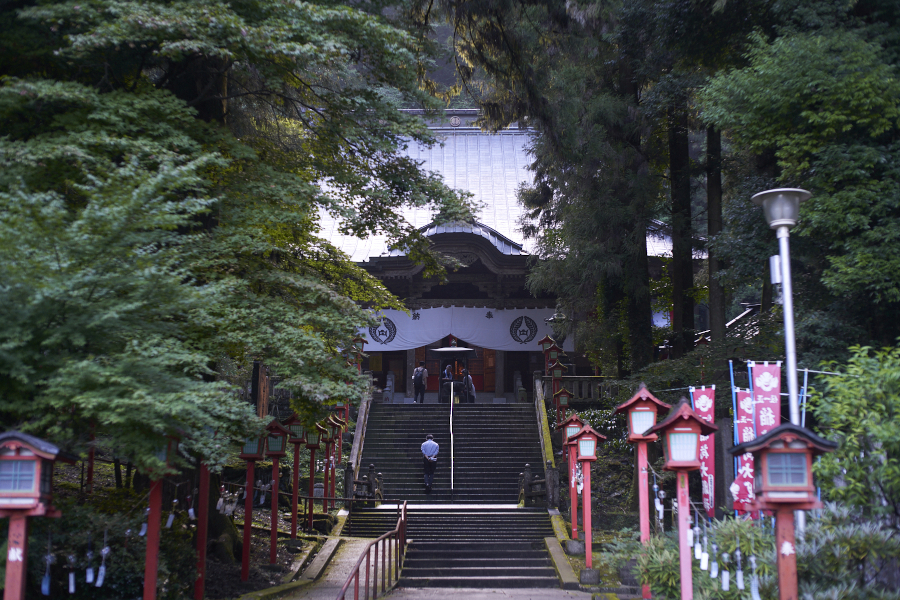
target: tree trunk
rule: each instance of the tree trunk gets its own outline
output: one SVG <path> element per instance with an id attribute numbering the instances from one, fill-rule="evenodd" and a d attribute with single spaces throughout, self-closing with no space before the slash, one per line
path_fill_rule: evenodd
<path id="1" fill-rule="evenodd" d="M 113 458 L 114 466 L 114 472 L 116 489 L 121 489 L 123 486 L 122 476 L 121 463 L 118 458 Z"/>
<path id="2" fill-rule="evenodd" d="M 631 372 L 634 373 L 650 364 L 653 359 L 652 324 L 652 310 L 650 292 L 650 278 L 646 239 L 646 225 L 642 223 L 635 228 L 635 244 L 634 253 L 631 259 L 632 269 L 630 273 L 630 282 L 627 290 L 628 304 L 628 325 L 631 360 Z"/>
<path id="3" fill-rule="evenodd" d="M 693 287 L 692 227 L 689 142 L 686 109 L 680 102 L 670 113 L 668 138 L 669 152 L 669 166 L 672 212 L 672 247 L 673 257 L 670 271 L 673 289 L 673 331 L 672 348 L 673 358 L 681 357 L 693 347 L 694 335 L 694 301 L 691 294 Z"/>
<path id="4" fill-rule="evenodd" d="M 722 208 L 721 151 L 721 133 L 714 127 L 710 125 L 707 129 L 707 157 L 706 164 L 707 186 L 708 234 L 710 240 L 721 232 L 723 227 Z M 709 278 L 708 282 L 710 323 L 710 336 L 713 341 L 722 341 L 726 334 L 726 304 L 725 291 L 716 276 L 720 269 L 720 262 L 714 253 L 708 248 L 708 256 Z"/>

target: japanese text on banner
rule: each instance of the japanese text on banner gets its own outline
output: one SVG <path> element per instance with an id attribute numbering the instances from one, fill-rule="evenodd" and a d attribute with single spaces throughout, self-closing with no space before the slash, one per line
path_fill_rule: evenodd
<path id="1" fill-rule="evenodd" d="M 734 501 L 733 508 L 741 512 L 747 512 L 754 499 L 753 489 L 754 471 L 754 461 L 752 453 L 746 453 L 738 459 L 739 463 L 735 478 L 730 488 Z M 734 425 L 738 444 L 753 441 L 756 437 L 754 429 L 754 414 L 752 398 L 749 390 L 738 390 L 736 395 L 737 401 L 737 408 Z"/>
<path id="2" fill-rule="evenodd" d="M 701 435 L 699 450 L 703 506 L 710 517 L 715 518 L 715 433 L 708 436 Z M 710 387 L 692 388 L 691 392 L 695 411 L 700 418 L 714 425 L 715 386 Z"/>
<path id="3" fill-rule="evenodd" d="M 755 410 L 756 436 L 761 436 L 767 433 L 772 429 L 781 424 L 781 381 L 780 377 L 781 371 L 780 362 L 771 364 L 765 363 L 761 364 L 750 362 Z"/>

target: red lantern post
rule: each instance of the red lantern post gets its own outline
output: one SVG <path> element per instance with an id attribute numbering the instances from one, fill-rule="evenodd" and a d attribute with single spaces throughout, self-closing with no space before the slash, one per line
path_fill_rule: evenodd
<path id="1" fill-rule="evenodd" d="M 629 434 L 627 438 L 629 442 L 637 444 L 640 529 L 640 539 L 642 544 L 646 544 L 650 537 L 650 528 L 648 482 L 648 466 L 647 443 L 656 441 L 659 437 L 655 434 L 643 435 L 646 431 L 654 426 L 660 409 L 669 410 L 671 406 L 660 401 L 648 391 L 645 384 L 641 383 L 638 390 L 632 398 L 616 408 L 615 414 L 627 413 Z M 642 589 L 642 596 L 646 599 L 651 598 L 649 585 L 644 585 Z"/>
<path id="2" fill-rule="evenodd" d="M 588 425 L 585 426 L 569 440 L 570 446 L 570 451 L 576 453 L 576 458 L 582 465 L 583 488 L 582 495 L 583 524 L 585 543 L 585 557 L 587 570 L 592 568 L 592 545 L 590 473 L 591 463 L 597 460 L 596 451 L 598 443 L 607 439 Z"/>
<path id="3" fill-rule="evenodd" d="M 197 540 L 197 551 L 198 555 L 197 568 L 198 574 L 194 588 L 194 600 L 202 600 L 205 594 L 206 552 L 208 529 L 208 510 L 210 474 L 206 463 L 201 463 L 199 469 L 198 509 Z"/>
<path id="4" fill-rule="evenodd" d="M 290 431 L 281 424 L 277 419 L 273 419 L 266 428 L 267 435 L 266 456 L 272 459 L 271 521 L 270 536 L 270 564 L 275 564 L 277 556 L 277 527 L 279 492 L 280 458 L 286 457 L 286 442 Z"/>
<path id="5" fill-rule="evenodd" d="M 691 408 L 686 398 L 682 398 L 665 419 L 645 432 L 644 436 L 658 432 L 664 436 L 664 447 L 666 455 L 665 469 L 677 472 L 677 489 L 680 557 L 681 600 L 692 600 L 693 596 L 690 548 L 687 543 L 687 533 L 689 529 L 690 507 L 688 489 L 687 472 L 700 469 L 699 454 L 700 435 L 709 435 L 717 431 L 717 427 L 698 417 Z"/>
<path id="6" fill-rule="evenodd" d="M 754 454 L 756 471 L 753 484 L 755 500 L 751 510 L 769 510 L 774 512 L 776 517 L 776 547 L 780 600 L 796 600 L 798 593 L 794 524 L 794 511 L 820 508 L 813 481 L 812 460 L 814 456 L 833 451 L 837 448 L 837 443 L 826 440 L 798 425 L 786 423 L 753 440 L 728 449 L 732 455 Z"/>
<path id="7" fill-rule="evenodd" d="M 52 504 L 53 467 L 56 460 L 74 464 L 74 458 L 67 455 L 54 445 L 33 436 L 15 431 L 8 431 L 0 434 L 0 511 L 0 517 L 9 517 L 8 542 L 4 596 L 4 600 L 22 600 L 25 596 L 25 583 L 27 568 L 28 518 L 34 516 L 57 517 L 62 515 Z"/>
<path id="8" fill-rule="evenodd" d="M 306 442 L 306 446 L 310 451 L 309 489 L 309 498 L 307 502 L 308 514 L 308 531 L 312 532 L 313 522 L 313 512 L 314 508 L 312 499 L 314 495 L 315 473 L 315 450 L 320 448 L 320 438 L 326 431 L 324 427 L 317 423 L 314 428 L 307 430 Z"/>
<path id="9" fill-rule="evenodd" d="M 294 447 L 293 462 L 292 500 L 291 521 L 291 539 L 296 539 L 298 514 L 299 484 L 299 476 L 300 470 L 299 459 L 300 445 L 306 443 L 306 429 L 295 412 L 285 423 L 285 425 L 291 433 L 288 440 Z"/>
<path id="10" fill-rule="evenodd" d="M 557 360 L 552 364 L 551 364 L 549 369 L 552 379 L 552 392 L 555 407 L 556 409 L 556 422 L 560 423 L 560 407 L 557 403 L 558 401 L 557 394 L 561 388 L 561 378 L 568 369 Z"/>
<path id="11" fill-rule="evenodd" d="M 247 468 L 245 494 L 245 503 L 242 556 L 241 581 L 247 581 L 249 577 L 250 548 L 251 544 L 254 483 L 255 461 L 262 459 L 265 446 L 265 437 L 254 437 L 246 440 L 243 445 L 239 458 L 247 462 Z"/>
<path id="12" fill-rule="evenodd" d="M 570 447 L 569 443 L 572 437 L 580 431 L 585 424 L 576 413 L 566 419 L 560 426 L 563 436 L 563 447 L 567 456 L 568 466 L 568 475 L 570 491 L 571 515 L 571 539 L 578 540 L 577 512 L 578 497 L 575 485 L 575 466 L 577 451 Z"/>
<path id="13" fill-rule="evenodd" d="M 331 469 L 331 482 L 330 493 L 326 489 L 326 495 L 332 498 L 336 498 L 336 482 L 337 464 L 339 464 L 342 458 L 342 435 L 345 428 L 346 424 L 337 414 L 332 414 L 328 420 L 328 424 L 331 429 L 331 437 L 334 447 L 332 452 Z M 332 499 L 328 502 L 333 510 L 335 507 L 335 500 Z"/>

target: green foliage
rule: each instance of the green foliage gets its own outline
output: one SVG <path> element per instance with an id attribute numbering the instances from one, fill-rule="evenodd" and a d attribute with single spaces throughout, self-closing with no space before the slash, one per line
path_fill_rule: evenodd
<path id="1" fill-rule="evenodd" d="M 797 547 L 798 571 L 801 575 L 800 596 L 803 600 L 814 600 L 834 598 L 844 598 L 848 600 L 881 599 L 900 599 L 900 592 L 891 590 L 883 575 L 890 573 L 900 559 L 900 541 L 895 528 L 886 527 L 883 519 L 865 517 L 861 511 L 832 503 L 828 503 L 820 518 L 810 519 L 803 540 Z"/>
<path id="2" fill-rule="evenodd" d="M 40 583 L 46 569 L 47 544 L 50 537 L 53 562 L 50 567 L 51 581 L 51 597 L 64 597 L 91 599 L 115 599 L 140 597 L 143 589 L 146 538 L 137 536 L 144 518 L 143 511 L 147 501 L 134 494 L 122 494 L 114 501 L 108 501 L 103 509 L 74 504 L 62 506 L 62 517 L 58 519 L 35 519 L 29 531 L 28 566 L 28 597 L 39 597 Z M 186 516 L 183 511 L 171 529 L 162 529 L 159 554 L 158 589 L 159 598 L 175 600 L 187 597 L 193 587 L 196 558 L 191 545 L 191 533 Z M 95 578 L 100 564 L 100 551 L 103 547 L 104 535 L 110 552 L 105 562 L 106 572 L 103 587 L 85 583 L 85 570 L 90 565 L 94 568 Z M 68 596 L 69 555 L 75 557 L 76 590 L 74 595 Z M 94 556 L 89 563 L 87 557 L 89 543 Z"/>
<path id="3" fill-rule="evenodd" d="M 396 110 L 401 106 L 438 107 L 419 83 L 430 46 L 400 6 L 363 2 L 350 7 L 332 2 L 183 1 L 138 3 L 103 0 L 96 2 L 17 3 L 0 7 L 0 166 L 0 418 L 4 427 L 18 427 L 47 437 L 77 452 L 84 449 L 91 431 L 144 471 L 163 468 L 157 453 L 173 434 L 180 437 L 182 453 L 201 457 L 214 468 L 225 461 L 232 443 L 260 427 L 250 408 L 239 401 L 232 384 L 242 385 L 247 365 L 258 359 L 277 372 L 281 387 L 292 389 L 298 414 L 311 421 L 338 398 L 358 399 L 363 386 L 340 354 L 370 317 L 359 305 L 399 307 L 387 290 L 320 237 L 319 219 L 328 213 L 342 220 L 344 231 L 361 237 L 382 232 L 430 272 L 443 272 L 442 258 L 430 252 L 428 241 L 401 217 L 400 206 L 429 207 L 445 219 L 467 218 L 472 204 L 401 153 L 404 144 L 434 142 L 420 118 Z"/>
<path id="4" fill-rule="evenodd" d="M 886 517 L 892 519 L 895 529 L 900 521 L 900 347 L 877 350 L 867 347 L 854 347 L 849 361 L 846 365 L 827 364 L 827 370 L 837 370 L 840 374 L 822 376 L 823 387 L 811 397 L 811 406 L 822 433 L 840 444 L 836 452 L 823 455 L 814 467 L 825 497 L 859 509 L 872 518 Z"/>

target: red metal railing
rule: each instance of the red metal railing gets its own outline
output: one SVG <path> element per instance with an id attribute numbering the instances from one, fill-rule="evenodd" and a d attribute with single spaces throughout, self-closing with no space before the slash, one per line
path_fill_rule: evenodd
<path id="1" fill-rule="evenodd" d="M 371 588 L 373 600 L 378 597 L 380 583 L 380 591 L 382 595 L 388 591 L 399 578 L 406 546 L 407 502 L 404 502 L 395 529 L 381 536 L 369 544 L 360 557 L 345 583 L 337 595 L 335 600 L 345 600 L 349 587 L 353 584 L 353 599 L 358 600 L 362 598 L 369 600 L 369 592 Z M 365 563 L 365 579 L 361 590 L 361 572 L 363 567 Z M 381 577 L 379 582 L 379 554 L 381 565 L 380 573 Z"/>

